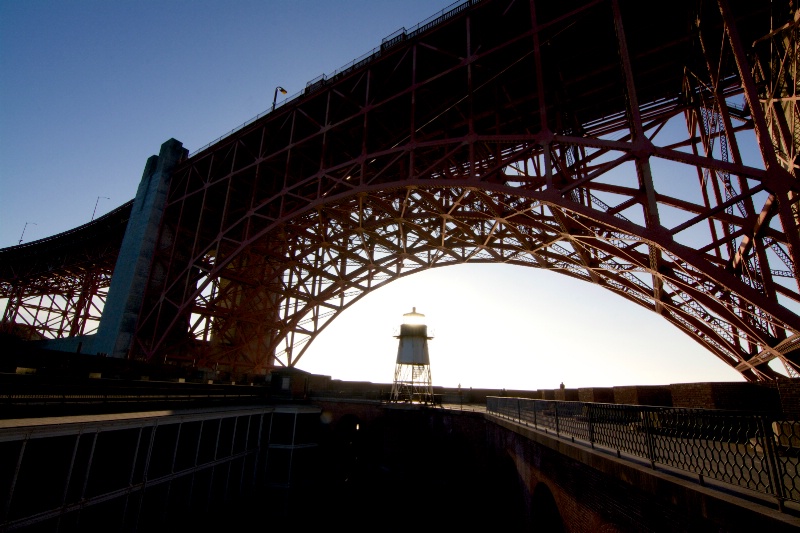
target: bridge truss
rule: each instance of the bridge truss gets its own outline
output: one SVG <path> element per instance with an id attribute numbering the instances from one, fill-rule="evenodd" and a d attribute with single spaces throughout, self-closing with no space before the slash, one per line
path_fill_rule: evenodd
<path id="1" fill-rule="evenodd" d="M 0 333 L 16 336 L 27 341 L 82 336 L 96 333 L 105 303 L 116 261 L 133 201 L 125 204 L 88 224 L 49 238 L 0 250 L 0 299 L 7 299 L 0 325 Z"/>
<path id="2" fill-rule="evenodd" d="M 509 0 L 467 0 L 410 31 L 399 31 L 368 56 L 335 75 L 312 81 L 303 94 L 182 162 L 173 172 L 159 239 L 130 357 L 233 372 L 262 373 L 276 366 L 294 366 L 316 336 L 344 310 L 366 294 L 394 280 L 430 268 L 470 262 L 499 262 L 551 270 L 600 286 L 664 317 L 750 381 L 775 379 L 775 360 L 790 377 L 800 370 L 800 226 L 797 172 L 797 23 L 789 9 L 743 0 L 679 1 L 653 19 L 646 4 L 630 0 L 515 1 Z M 776 31 L 772 20 L 790 21 Z"/>

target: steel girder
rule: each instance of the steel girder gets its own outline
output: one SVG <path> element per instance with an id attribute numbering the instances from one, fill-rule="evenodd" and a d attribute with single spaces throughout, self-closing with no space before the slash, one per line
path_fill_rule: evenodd
<path id="1" fill-rule="evenodd" d="M 48 238 L 0 250 L 0 298 L 5 304 L 0 331 L 29 340 L 52 339 L 94 334 L 97 329 L 132 205 L 131 201 L 88 224 Z"/>
<path id="2" fill-rule="evenodd" d="M 753 48 L 755 56 L 754 67 L 754 78 L 760 103 L 764 113 L 769 136 L 773 143 L 778 163 L 796 178 L 800 169 L 800 90 L 800 10 L 795 10 L 793 19 L 755 42 Z M 796 223 L 800 218 L 800 203 L 790 202 Z M 790 198 L 796 198 L 796 192 L 790 191 Z"/>
<path id="3" fill-rule="evenodd" d="M 555 2 L 471 0 L 436 21 L 386 42 L 379 52 L 331 78 L 315 80 L 306 93 L 183 162 L 173 173 L 159 242 L 131 356 L 235 372 L 265 372 L 274 366 L 295 366 L 313 339 L 341 312 L 373 289 L 424 269 L 469 262 L 501 262 L 552 270 L 598 285 L 663 316 L 749 380 L 769 380 L 779 375 L 768 363 L 778 358 L 791 376 L 799 366 L 800 288 L 796 176 L 781 166 L 759 98 L 750 43 L 770 32 L 770 6 L 748 1 L 677 2 L 654 23 L 642 2 L 619 0 Z"/>

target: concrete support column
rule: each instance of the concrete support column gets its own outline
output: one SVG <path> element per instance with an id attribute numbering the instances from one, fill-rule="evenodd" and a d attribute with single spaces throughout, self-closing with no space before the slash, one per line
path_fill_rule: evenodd
<path id="1" fill-rule="evenodd" d="M 151 262 L 159 233 L 159 228 L 166 201 L 171 172 L 175 165 L 188 156 L 188 152 L 178 140 L 171 139 L 162 144 L 159 155 L 150 157 L 147 162 L 139 185 L 112 278 L 98 331 L 91 349 L 96 353 L 121 358 L 126 357 L 133 339 L 150 270 Z"/>

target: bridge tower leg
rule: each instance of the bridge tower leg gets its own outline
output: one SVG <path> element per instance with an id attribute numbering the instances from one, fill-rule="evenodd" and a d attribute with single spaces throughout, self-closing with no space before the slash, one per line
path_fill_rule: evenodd
<path id="1" fill-rule="evenodd" d="M 167 194 L 171 172 L 175 165 L 188 156 L 188 152 L 178 140 L 171 139 L 162 144 L 158 157 L 154 155 L 148 159 L 139 185 L 112 278 L 98 331 L 92 346 L 93 352 L 123 359 L 127 356 L 135 331 L 149 274 Z"/>

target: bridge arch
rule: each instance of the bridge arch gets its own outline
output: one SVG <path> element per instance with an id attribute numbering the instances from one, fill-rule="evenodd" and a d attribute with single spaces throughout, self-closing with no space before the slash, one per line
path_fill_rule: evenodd
<path id="1" fill-rule="evenodd" d="M 540 481 L 536 483 L 531 496 L 531 522 L 533 526 L 532 531 L 538 531 L 555 533 L 564 532 L 564 525 L 556 502 L 552 493 L 545 483 Z"/>
<path id="2" fill-rule="evenodd" d="M 487 478 L 485 482 L 487 493 L 485 497 L 486 507 L 490 509 L 496 523 L 506 529 L 521 531 L 549 531 L 558 532 L 558 529 L 550 529 L 540 526 L 547 526 L 554 525 L 553 521 L 545 522 L 541 521 L 537 524 L 536 520 L 542 518 L 541 513 L 537 513 L 537 507 L 540 503 L 537 498 L 533 498 L 526 483 L 526 476 L 520 473 L 512 455 L 504 453 L 491 456 L 487 466 Z M 553 515 L 548 508 L 547 518 Z M 556 508 L 555 515 L 559 516 Z"/>
<path id="3" fill-rule="evenodd" d="M 434 25 L 410 35 L 351 68 L 311 84 L 302 96 L 185 161 L 174 171 L 147 296 L 132 349 L 137 357 L 262 372 L 274 365 L 294 366 L 317 334 L 357 299 L 389 282 L 421 270 L 465 262 L 503 262 L 554 270 L 601 286 L 663 316 L 749 380 L 773 379 L 777 374 L 767 363 L 777 357 L 794 376 L 800 319 L 792 309 L 798 305 L 796 179 L 774 162 L 773 145 L 758 141 L 761 166 L 746 162 L 746 134 L 764 140 L 764 117 L 749 73 L 753 71 L 725 17 L 741 17 L 753 7 L 747 2 L 696 13 L 704 22 L 688 44 L 669 40 L 684 30 L 682 21 L 666 20 L 664 33 L 644 34 L 642 14 L 632 3 L 609 1 L 550 12 L 551 6 L 469 1 Z M 642 60 L 665 50 L 695 55 L 699 63 L 676 63 L 668 56 Z M 583 75 L 561 63 L 589 50 L 607 52 L 582 58 Z M 721 61 L 727 70 L 724 77 L 706 68 Z M 739 22 L 738 31 L 759 33 L 762 29 Z M 721 50 L 711 48 L 707 39 L 724 37 Z M 505 24 L 501 33 L 491 30 L 487 20 Z"/>
<path id="4" fill-rule="evenodd" d="M 425 269 L 467 262 L 503 262 L 551 270 L 594 283 L 659 314 L 749 380 L 769 380 L 778 375 L 768 364 L 777 359 L 793 377 L 800 368 L 800 212 L 794 129 L 785 124 L 797 108 L 778 109 L 771 96 L 792 84 L 771 78 L 774 57 L 759 54 L 759 46 L 773 44 L 771 6 L 742 0 L 698 3 L 688 0 L 661 14 L 655 27 L 647 10 L 633 0 L 558 3 L 466 0 L 433 21 L 397 35 L 346 68 L 310 82 L 303 93 L 184 160 L 172 170 L 161 225 L 130 352 L 132 358 L 234 372 L 265 373 L 274 366 L 294 366 L 315 337 L 347 307 L 386 283 Z M 797 40 L 792 18 L 782 34 Z"/>
<path id="5" fill-rule="evenodd" d="M 546 270 L 494 263 L 466 264 L 431 269 L 397 280 L 369 294 L 338 315 L 335 322 L 317 335 L 296 366 L 313 374 L 330 375 L 346 381 L 391 381 L 397 348 L 396 335 L 404 313 L 414 307 L 425 314 L 430 336 L 429 347 L 434 385 L 449 387 L 519 390 L 556 389 L 563 380 L 568 388 L 613 386 L 623 383 L 674 383 L 741 380 L 740 375 L 691 338 L 658 315 L 597 286 Z"/>
<path id="6" fill-rule="evenodd" d="M 730 366 L 741 364 L 747 349 L 739 343 L 742 332 L 764 346 L 771 341 L 748 324 L 754 316 L 740 316 L 740 310 L 723 300 L 719 293 L 730 291 L 751 297 L 750 309 L 769 309 L 774 304 L 732 275 L 716 272 L 717 284 L 702 282 L 712 272 L 694 250 L 624 219 L 584 209 L 563 198 L 552 199 L 543 194 L 520 194 L 502 186 L 451 185 L 439 187 L 397 184 L 388 188 L 372 188 L 314 205 L 294 217 L 265 230 L 249 241 L 263 240 L 284 252 L 272 266 L 258 265 L 281 274 L 281 295 L 277 303 L 281 323 L 272 327 L 285 333 L 274 337 L 269 349 L 274 351 L 279 362 L 293 367 L 313 340 L 339 314 L 367 294 L 392 281 L 431 268 L 471 262 L 497 262 L 550 270 L 600 286 L 660 315 L 697 340 Z M 233 290 L 241 304 L 249 294 L 230 279 L 247 278 L 254 263 L 247 244 L 243 244 L 198 282 L 197 296 L 191 302 L 195 311 L 225 300 L 224 292 Z M 213 330 L 203 320 L 194 320 L 195 332 L 206 327 L 205 341 L 211 343 Z M 742 372 L 749 379 L 772 376 L 770 368 L 764 367 L 756 372 Z M 653 248 L 663 257 L 656 272 L 650 262 Z M 790 324 L 792 313 L 783 313 L 787 320 L 772 319 L 779 324 Z M 656 295 L 667 290 L 671 300 Z M 260 299 L 263 295 L 256 291 L 249 295 Z M 720 329 L 715 320 L 729 325 Z"/>

